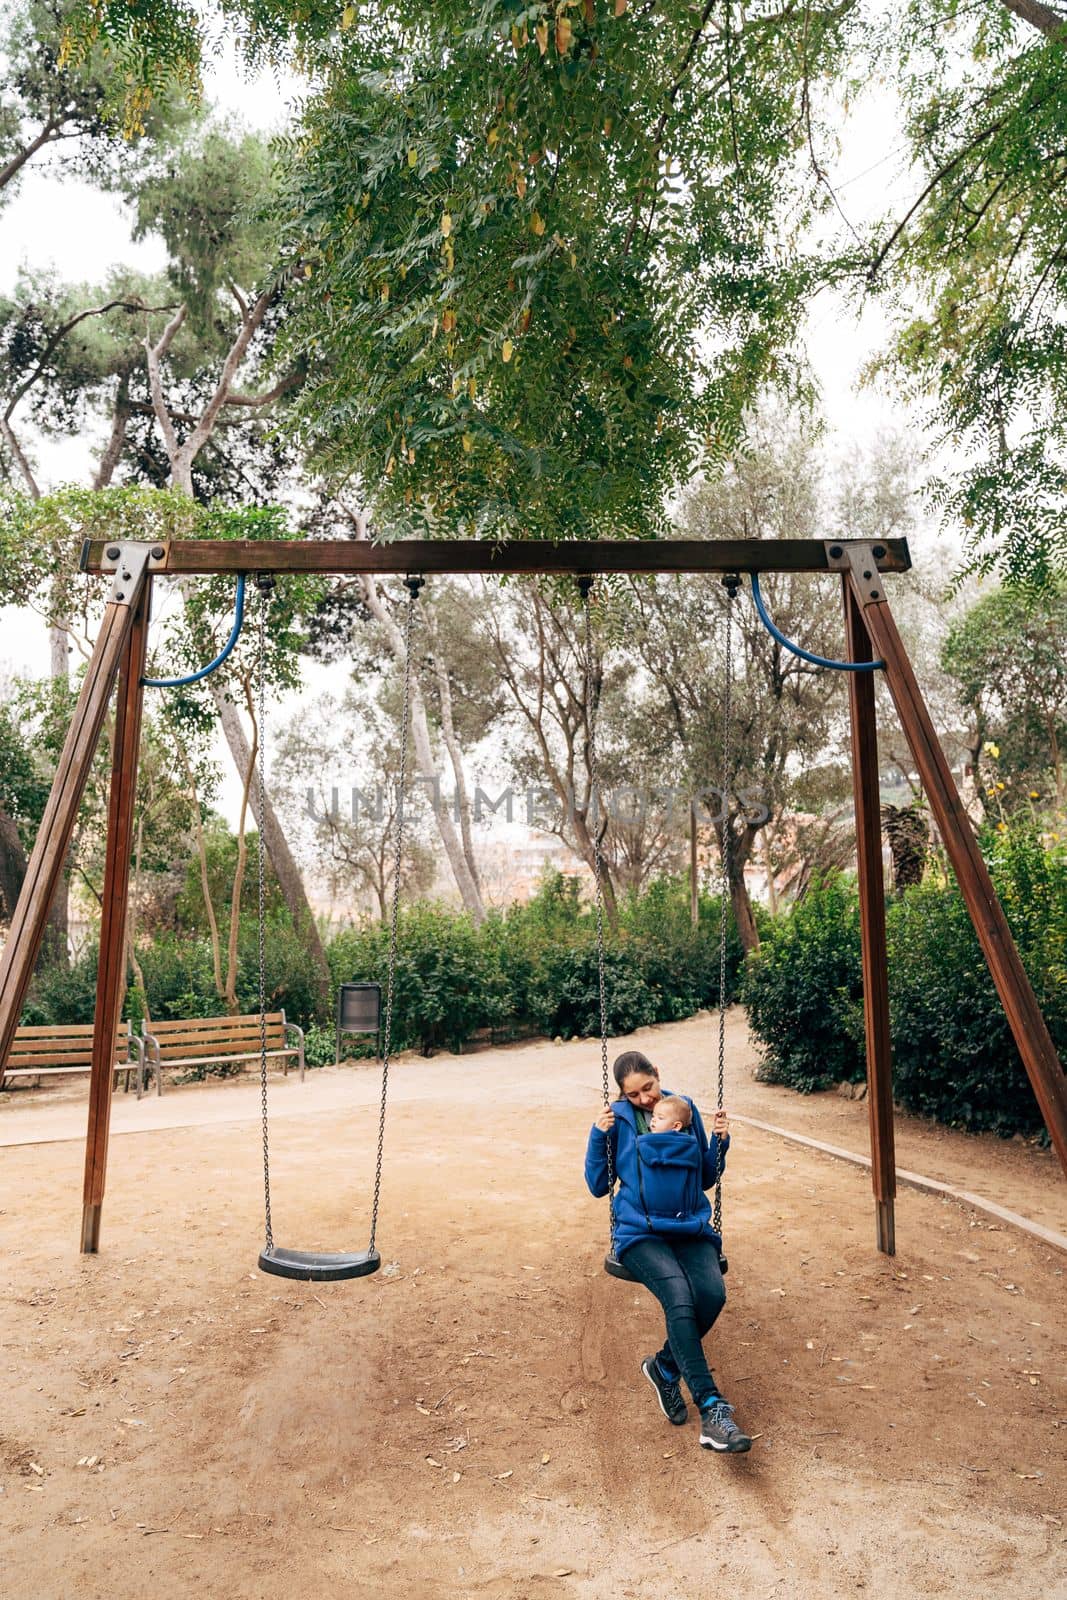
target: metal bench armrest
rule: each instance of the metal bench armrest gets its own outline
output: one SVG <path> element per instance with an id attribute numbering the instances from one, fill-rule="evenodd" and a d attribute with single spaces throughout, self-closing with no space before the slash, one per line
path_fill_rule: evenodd
<path id="1" fill-rule="evenodd" d="M 154 1070 L 157 1096 L 162 1094 L 162 1066 L 159 1041 L 157 1037 L 144 1032 L 141 1037 L 147 1064 Z"/>
<path id="2" fill-rule="evenodd" d="M 297 1025 L 285 1020 L 283 1024 L 285 1034 L 294 1036 L 299 1058 L 300 1082 L 304 1082 L 305 1072 L 305 1031 Z"/>

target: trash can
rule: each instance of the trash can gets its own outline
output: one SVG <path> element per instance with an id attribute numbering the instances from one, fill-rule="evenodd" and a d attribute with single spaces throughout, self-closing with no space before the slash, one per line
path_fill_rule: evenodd
<path id="1" fill-rule="evenodd" d="M 376 982 L 351 982 L 340 985 L 337 1004 L 337 1018 L 335 1064 L 340 1064 L 340 1046 L 342 1034 L 375 1034 L 377 1038 L 377 1053 L 380 1060 L 381 1053 L 381 985 Z"/>

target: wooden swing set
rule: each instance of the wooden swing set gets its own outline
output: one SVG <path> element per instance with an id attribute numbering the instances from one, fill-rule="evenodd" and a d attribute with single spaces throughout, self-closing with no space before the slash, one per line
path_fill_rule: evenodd
<path id="1" fill-rule="evenodd" d="M 1067 1082 L 889 608 L 881 574 L 906 572 L 911 564 L 906 540 L 688 540 L 571 542 L 401 541 L 376 545 L 360 541 L 242 541 L 86 542 L 80 559 L 83 573 L 113 575 L 102 626 L 83 681 L 0 963 L 0 1086 L 65 862 L 81 800 L 113 691 L 117 688 L 84 1177 L 81 1251 L 98 1252 L 106 1175 L 115 1040 L 126 988 L 126 915 L 153 577 L 225 574 L 564 574 L 587 579 L 594 574 L 719 573 L 732 582 L 747 574 L 762 618 L 785 645 L 763 609 L 758 580 L 761 572 L 839 573 L 842 582 L 847 662 L 820 662 L 848 671 L 854 803 L 856 823 L 869 1118 L 877 1248 L 893 1255 L 896 1176 L 874 670 L 884 672 L 909 748 L 1054 1147 L 1067 1174 Z"/>

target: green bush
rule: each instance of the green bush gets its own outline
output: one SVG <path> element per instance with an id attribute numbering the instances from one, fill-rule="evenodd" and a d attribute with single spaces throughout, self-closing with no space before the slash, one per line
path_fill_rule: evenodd
<path id="1" fill-rule="evenodd" d="M 441 1048 L 457 1050 L 479 1029 L 500 1024 L 511 1014 L 512 1004 L 506 976 L 491 939 L 475 928 L 469 917 L 435 905 L 418 905 L 403 913 L 399 923 L 391 1043 L 393 1052 L 417 1046 L 426 1056 Z M 387 982 L 388 927 L 378 924 L 344 931 L 331 943 L 328 955 L 335 987 L 345 981 L 378 981 L 383 987 L 383 1007 Z"/>
<path id="2" fill-rule="evenodd" d="M 642 895 L 628 895 L 620 911 L 620 930 L 629 948 L 637 954 L 644 977 L 656 997 L 656 1022 L 679 1020 L 704 1007 L 713 1007 L 719 1004 L 720 938 L 720 896 L 701 894 L 698 899 L 698 921 L 695 928 L 692 923 L 688 880 L 684 877 L 666 877 L 653 882 Z M 727 924 L 726 991 L 727 1004 L 736 998 L 743 962 L 743 948 L 731 913 Z"/>
<path id="3" fill-rule="evenodd" d="M 741 992 L 753 1033 L 763 1046 L 763 1061 L 758 1074 L 762 1081 L 783 1084 L 805 1093 L 823 1089 L 840 1080 L 859 1081 L 865 1074 L 858 894 L 853 879 L 837 873 L 813 885 L 801 901 L 767 930 L 758 951 L 750 957 Z"/>
<path id="4" fill-rule="evenodd" d="M 479 928 L 464 913 L 425 903 L 404 910 L 400 917 L 391 1049 L 459 1050 L 478 1032 L 594 1037 L 599 1031 L 599 984 L 593 907 L 583 898 L 580 880 L 549 872 L 530 902 L 490 914 Z M 624 897 L 616 927 L 606 929 L 605 982 L 609 1030 L 617 1035 L 652 1023 L 679 1019 L 717 1001 L 719 977 L 719 910 L 717 897 L 701 897 L 697 927 L 691 925 L 687 883 L 683 879 L 665 879 L 642 894 Z M 265 940 L 267 1001 L 307 1031 L 307 1061 L 314 1066 L 334 1060 L 337 987 L 348 980 L 387 982 L 388 928 L 377 922 L 343 930 L 329 943 L 330 993 L 324 1006 L 305 941 L 295 934 L 287 911 L 274 897 L 269 904 Z M 158 935 L 138 951 L 151 1016 L 159 1021 L 225 1013 L 214 983 L 210 942 L 201 933 L 181 925 Z M 69 973 L 47 974 L 33 996 L 33 1020 L 90 1021 L 94 1008 L 96 961 L 94 950 Z M 245 910 L 239 926 L 237 997 L 242 1012 L 257 1009 L 257 932 L 255 915 Z M 741 968 L 740 945 L 731 919 L 728 932 L 727 993 L 732 998 Z M 345 1042 L 346 1054 L 373 1055 L 375 1039 L 352 1037 Z M 185 904 L 190 917 L 195 913 L 197 886 L 191 877 Z M 140 995 L 130 990 L 126 1015 L 140 1017 Z"/>
<path id="5" fill-rule="evenodd" d="M 334 1064 L 336 1052 L 336 1025 L 313 1022 L 305 1033 L 305 1064 L 308 1068 L 321 1067 Z M 350 1039 L 343 1042 L 345 1056 L 354 1054 L 349 1045 L 355 1041 Z"/>
<path id="6" fill-rule="evenodd" d="M 971 1131 L 1036 1132 L 1043 1126 L 1040 1113 L 957 884 L 929 878 L 890 900 L 887 909 L 887 940 L 895 1099 L 907 1109 Z M 809 1092 L 841 1080 L 860 1081 L 865 1072 L 858 900 L 854 879 L 840 874 L 821 883 L 773 925 L 744 975 L 743 996 L 752 1030 L 764 1049 L 760 1078 Z M 1016 824 L 1011 830 L 984 833 L 982 843 L 994 883 L 1053 1039 L 1062 1054 L 1067 1048 L 1067 850 L 1044 847 L 1035 832 Z"/>
<path id="7" fill-rule="evenodd" d="M 895 1097 L 908 1109 L 972 1131 L 1037 1133 L 1044 1124 L 964 903 L 956 885 L 928 881 L 905 892 L 887 911 Z M 982 840 L 994 881 L 1037 998 L 1061 1056 L 1067 1046 L 1067 853 L 1043 849 L 1034 834 L 1017 827 L 1010 835 L 987 834 Z"/>
<path id="8" fill-rule="evenodd" d="M 599 967 L 596 945 L 588 942 L 582 946 L 546 951 L 531 989 L 531 1015 L 537 1030 L 552 1037 L 590 1037 L 600 1032 Z M 656 1021 L 658 999 L 642 974 L 639 958 L 626 948 L 612 947 L 605 950 L 605 992 L 607 1031 L 612 1034 L 627 1033 Z"/>
<path id="9" fill-rule="evenodd" d="M 210 940 L 200 935 L 169 931 L 156 937 L 138 956 L 143 971 L 150 1015 L 159 1021 L 225 1014 L 226 1007 L 215 988 Z M 287 911 L 275 909 L 268 913 L 265 926 L 265 984 L 268 1010 L 285 1009 L 287 1019 L 305 1028 L 323 1012 L 317 972 L 305 941 L 294 931 Z M 255 915 L 242 914 L 239 925 L 236 994 L 240 1011 L 246 1013 L 258 1010 L 258 931 Z M 222 956 L 225 973 L 225 943 Z"/>
<path id="10" fill-rule="evenodd" d="M 96 946 L 88 948 L 67 967 L 53 966 L 46 968 L 34 977 L 20 1020 L 26 1026 L 43 1026 L 53 1024 L 83 1024 L 92 1022 L 94 1016 L 98 959 Z"/>

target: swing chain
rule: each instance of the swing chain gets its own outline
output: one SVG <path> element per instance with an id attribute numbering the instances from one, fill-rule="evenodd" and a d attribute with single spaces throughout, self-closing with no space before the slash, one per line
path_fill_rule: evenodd
<path id="1" fill-rule="evenodd" d="M 611 1104 L 608 1049 L 603 893 L 603 860 L 599 812 L 600 800 L 599 775 L 596 739 L 596 720 L 593 691 L 593 651 L 590 600 L 593 579 L 584 575 L 578 579 L 584 612 L 585 642 L 585 706 L 589 776 L 589 806 L 587 815 L 591 816 L 594 863 L 596 938 L 598 969 L 599 1013 L 603 1100 L 606 1109 Z M 615 1180 L 613 1148 L 609 1131 L 606 1137 L 610 1241 L 614 1252 L 615 1216 L 614 1196 Z"/>
<path id="2" fill-rule="evenodd" d="M 723 712 L 720 857 L 721 862 L 719 956 L 718 1053 L 717 1108 L 721 1112 L 724 1106 L 725 1068 L 725 1031 L 728 910 L 730 906 L 730 825 L 728 796 L 731 779 L 732 685 L 732 636 L 733 604 L 741 581 L 736 575 L 729 574 L 722 580 L 727 592 L 725 627 L 725 676 Z M 716 1142 L 717 1157 L 713 1220 L 714 1230 L 722 1237 L 722 1177 L 724 1161 L 723 1139 L 719 1137 Z"/>
<path id="3" fill-rule="evenodd" d="M 262 597 L 258 617 L 256 681 L 257 716 L 257 777 L 255 803 L 257 826 L 257 925 L 258 996 L 260 1045 L 260 1073 L 265 1214 L 265 1249 L 269 1254 L 273 1249 L 270 1185 L 265 958 L 265 858 L 264 827 L 266 802 L 265 765 L 266 729 L 265 720 L 266 698 L 265 690 L 266 626 L 271 596 L 276 583 L 272 574 L 257 574 L 255 581 Z"/>
<path id="4" fill-rule="evenodd" d="M 387 968 L 386 1004 L 383 1030 L 381 1091 L 378 1135 L 370 1230 L 369 1251 L 374 1252 L 381 1191 L 386 1114 L 398 943 L 398 929 L 407 774 L 407 747 L 412 675 L 412 638 L 416 602 L 425 579 L 409 575 L 405 580 L 408 596 L 404 635 L 404 663 L 399 774 L 393 869 L 393 888 Z"/>

